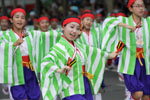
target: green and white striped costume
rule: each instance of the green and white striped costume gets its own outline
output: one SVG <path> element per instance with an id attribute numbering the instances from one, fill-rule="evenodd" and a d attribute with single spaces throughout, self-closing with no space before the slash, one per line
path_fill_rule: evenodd
<path id="1" fill-rule="evenodd" d="M 5 30 L 7 31 L 0 31 L 0 36 L 1 38 L 4 34 L 8 33 L 6 32 L 10 30 Z"/>
<path id="2" fill-rule="evenodd" d="M 62 33 L 62 27 L 63 26 L 59 25 L 58 24 L 57 29 L 55 29 L 57 32 Z M 49 30 L 53 30 L 55 30 L 51 28 L 53 27 L 49 26 Z"/>
<path id="3" fill-rule="evenodd" d="M 103 32 L 102 49 L 107 51 L 110 52 L 114 51 L 116 47 L 115 47 L 118 42 L 118 40 L 122 40 L 125 43 L 126 47 L 124 47 L 122 51 L 120 56 L 118 68 L 118 72 L 127 74 L 132 75 L 134 74 L 136 58 L 136 43 L 135 32 L 130 32 L 132 31 L 128 29 L 123 27 L 119 27 L 118 23 L 122 22 L 129 25 L 134 26 L 133 20 L 132 16 L 131 16 L 127 18 L 125 17 L 120 17 L 114 18 L 116 17 L 110 17 L 105 20 L 103 24 L 103 28 L 102 30 Z M 146 18 L 147 19 L 142 18 L 142 20 L 143 36 L 144 43 L 143 47 L 144 51 L 144 56 L 146 67 L 146 72 L 149 76 L 150 72 L 150 51 L 149 53 L 150 47 L 150 27 L 150 17 Z"/>
<path id="4" fill-rule="evenodd" d="M 41 37 L 42 51 L 42 58 L 46 57 L 44 56 L 47 55 L 50 50 L 50 48 L 51 48 L 59 41 L 61 37 L 61 33 L 60 33 L 56 30 L 50 30 L 47 32 L 43 32 L 41 33 Z"/>
<path id="5" fill-rule="evenodd" d="M 17 49 L 15 55 L 13 55 L 13 54 L 15 47 L 14 48 L 13 43 L 17 41 L 19 37 L 20 36 L 18 36 L 11 30 L 9 31 L 7 31 L 7 33 L 1 37 L 0 46 L 0 60 L 1 58 L 0 63 L 0 83 L 7 83 L 12 84 L 12 86 L 16 85 L 20 85 L 24 84 L 24 77 L 23 68 L 22 59 L 22 55 L 20 47 Z M 28 36 L 24 38 L 24 43 L 26 43 L 27 47 L 27 48 L 26 52 L 27 51 L 29 55 L 31 63 L 33 64 L 33 59 L 32 46 L 31 42 L 32 44 L 32 39 L 31 35 Z"/>
<path id="6" fill-rule="evenodd" d="M 50 48 L 52 48 L 59 40 L 61 36 L 62 35 L 58 32 L 54 30 L 53 32 L 53 30 L 49 30 L 48 32 L 35 31 L 31 31 L 32 37 L 33 35 L 34 45 L 34 56 L 35 54 L 34 58 L 36 66 L 38 66 L 38 69 L 37 69 L 39 73 L 40 69 L 41 61 L 44 57 L 50 50 Z"/>
<path id="7" fill-rule="evenodd" d="M 90 81 L 93 94 L 97 94 L 99 91 L 103 77 L 105 62 L 107 58 L 108 54 L 104 52 L 99 49 L 92 47 L 86 46 L 77 42 L 75 42 L 75 45 L 79 50 L 82 55 L 82 57 L 80 56 L 78 52 L 77 53 L 75 59 L 76 59 L 76 63 L 72 66 L 72 68 L 68 74 L 68 75 L 56 73 L 56 70 L 65 66 L 67 62 L 68 58 L 68 57 L 72 57 L 75 50 L 75 49 L 66 39 L 62 38 L 61 38 L 59 42 L 57 43 L 43 60 L 41 66 L 41 87 L 44 100 L 51 100 L 59 94 L 60 94 L 62 98 L 73 95 L 78 94 L 83 94 L 85 93 L 84 86 L 84 82 L 82 72 L 82 59 L 84 59 L 84 61 L 86 72 L 88 72 L 94 75 L 94 78 L 91 80 Z"/>
<path id="8" fill-rule="evenodd" d="M 89 36 L 84 32 L 83 31 L 79 39 L 78 40 L 80 43 L 94 47 L 100 48 L 100 42 L 101 38 L 100 40 L 100 34 L 101 34 L 98 29 L 94 28 L 96 29 L 92 28 L 91 29 L 89 35 Z"/>

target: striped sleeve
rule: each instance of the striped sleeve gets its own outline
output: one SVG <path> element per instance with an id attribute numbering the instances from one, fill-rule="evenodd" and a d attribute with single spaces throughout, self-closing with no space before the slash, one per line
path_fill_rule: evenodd
<path id="1" fill-rule="evenodd" d="M 61 92 L 63 88 L 67 88 L 69 85 L 70 83 L 71 85 L 71 81 L 66 75 L 57 73 L 56 74 L 56 70 L 60 68 L 59 65 L 58 58 L 55 52 L 53 51 L 51 51 L 43 60 L 41 64 L 41 87 L 44 100 L 52 100 Z"/>
<path id="2" fill-rule="evenodd" d="M 114 17 L 108 17 L 104 22 L 102 28 L 102 33 L 103 31 L 102 36 L 102 49 L 105 51 L 111 52 L 115 50 L 115 47 L 118 42 L 118 25 L 121 21 L 118 19 Z"/>
<path id="3" fill-rule="evenodd" d="M 88 64 L 86 65 L 89 67 L 85 68 L 88 70 L 86 71 L 94 75 L 94 78 L 91 80 L 90 81 L 92 85 L 92 90 L 94 94 L 97 94 L 98 93 L 101 86 L 101 85 L 103 78 L 105 66 L 106 59 L 107 59 L 109 54 L 108 53 L 103 51 L 99 49 L 94 47 L 86 46 L 86 48 L 87 50 L 85 51 L 89 52 L 88 57 L 87 55 L 87 60 Z"/>
<path id="4" fill-rule="evenodd" d="M 10 85 L 13 81 L 12 74 L 12 65 L 13 53 L 13 48 L 14 50 L 13 45 L 13 43 L 7 43 L 3 41 L 2 40 L 1 38 L 0 40 L 1 40 L 0 43 L 0 83 L 10 83 Z"/>

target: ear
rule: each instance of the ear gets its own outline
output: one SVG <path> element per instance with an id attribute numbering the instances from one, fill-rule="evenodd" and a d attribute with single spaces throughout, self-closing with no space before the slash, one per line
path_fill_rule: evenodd
<path id="1" fill-rule="evenodd" d="M 133 8 L 131 7 L 129 7 L 129 11 L 132 12 L 133 12 Z"/>
<path id="2" fill-rule="evenodd" d="M 13 23 L 12 17 L 11 19 L 10 17 L 10 22 Z"/>
<path id="3" fill-rule="evenodd" d="M 64 31 L 64 26 L 62 26 L 62 30 Z"/>

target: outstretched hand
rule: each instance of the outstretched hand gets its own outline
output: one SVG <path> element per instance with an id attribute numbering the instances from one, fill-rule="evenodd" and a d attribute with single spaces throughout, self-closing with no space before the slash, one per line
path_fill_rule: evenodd
<path id="1" fill-rule="evenodd" d="M 119 53 L 116 53 L 116 51 L 112 52 L 108 57 L 108 59 L 112 59 L 116 57 L 116 55 L 117 57 Z"/>
<path id="2" fill-rule="evenodd" d="M 65 73 L 67 70 L 68 72 L 72 69 L 68 66 L 64 66 L 63 68 L 57 70 L 58 73 Z"/>
<path id="3" fill-rule="evenodd" d="M 23 43 L 24 41 L 24 40 L 19 38 L 14 44 L 14 46 L 17 46 Z"/>
<path id="4" fill-rule="evenodd" d="M 134 32 L 136 29 L 136 27 L 132 26 L 131 25 L 129 29 L 132 31 L 130 32 Z"/>

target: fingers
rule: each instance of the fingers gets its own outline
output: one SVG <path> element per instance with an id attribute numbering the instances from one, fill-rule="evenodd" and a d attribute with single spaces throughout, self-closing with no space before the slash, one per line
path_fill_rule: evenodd
<path id="1" fill-rule="evenodd" d="M 115 51 L 111 53 L 108 58 L 111 59 L 116 58 L 114 57 L 118 56 L 119 53 L 116 53 Z"/>
<path id="2" fill-rule="evenodd" d="M 72 69 L 68 66 L 64 66 L 65 73 L 67 70 L 68 72 Z"/>
<path id="3" fill-rule="evenodd" d="M 17 42 L 18 45 L 22 44 L 24 41 L 23 39 L 18 39 Z"/>

